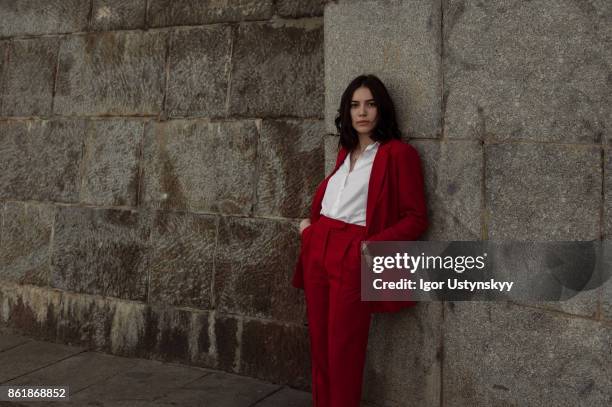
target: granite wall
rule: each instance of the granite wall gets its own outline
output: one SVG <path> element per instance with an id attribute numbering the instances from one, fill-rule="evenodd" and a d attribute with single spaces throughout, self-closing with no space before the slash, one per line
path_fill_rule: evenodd
<path id="1" fill-rule="evenodd" d="M 612 28 L 612 3 L 608 1 L 547 0 L 409 0 L 339 1 L 326 5 L 324 17 L 325 43 L 325 130 L 333 130 L 333 118 L 342 91 L 350 79 L 363 72 L 376 73 L 387 85 L 396 104 L 403 135 L 419 150 L 423 161 L 431 225 L 425 240 L 589 240 L 612 239 L 612 153 L 610 146 L 612 123 Z M 472 302 L 422 303 L 397 315 L 376 315 L 370 334 L 365 398 L 375 406 L 606 406 L 612 404 L 612 283 L 584 292 L 565 302 L 500 303 Z M 330 170 L 335 158 L 334 137 L 326 139 L 326 169 Z"/>
<path id="2" fill-rule="evenodd" d="M 310 378 L 303 295 L 289 284 L 299 242 L 297 224 L 306 214 L 314 188 L 335 161 L 337 138 L 322 135 L 330 130 L 342 90 L 354 76 L 366 72 L 378 74 L 392 92 L 404 136 L 422 153 L 431 223 L 425 239 L 436 240 L 576 240 L 609 239 L 612 232 L 612 159 L 610 139 L 612 8 L 606 1 L 346 0 L 332 1 L 94 0 L 0 0 L 0 161 L 4 165 L 0 177 L 0 320 L 4 327 L 49 340 L 85 345 L 109 352 L 209 366 L 308 389 Z M 473 406 L 610 405 L 612 399 L 612 288 L 609 284 L 562 303 L 423 303 L 397 314 L 375 316 L 370 334 L 364 400 L 371 406 Z"/>
<path id="3" fill-rule="evenodd" d="M 84 345 L 112 353 L 162 359 L 222 369 L 308 389 L 310 383 L 309 351 L 304 300 L 300 292 L 289 285 L 299 246 L 298 222 L 304 217 L 315 186 L 324 177 L 323 102 L 323 3 L 309 0 L 51 0 L 0 0 L 0 321 L 3 327 L 52 341 Z"/>

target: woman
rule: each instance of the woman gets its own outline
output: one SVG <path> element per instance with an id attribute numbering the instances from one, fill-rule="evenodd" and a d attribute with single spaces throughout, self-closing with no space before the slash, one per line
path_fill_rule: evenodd
<path id="1" fill-rule="evenodd" d="M 339 112 L 334 122 L 340 136 L 338 156 L 334 170 L 317 188 L 311 208 L 310 218 L 302 221 L 300 225 L 302 245 L 292 282 L 293 287 L 305 289 L 311 351 L 313 407 L 359 407 L 371 312 L 393 312 L 414 305 L 413 301 L 393 302 L 366 302 L 360 300 L 360 246 L 362 241 L 417 240 L 427 227 L 427 211 L 419 156 L 414 148 L 401 141 L 393 103 L 383 83 L 375 75 L 361 75 L 352 81 L 342 95 Z"/>

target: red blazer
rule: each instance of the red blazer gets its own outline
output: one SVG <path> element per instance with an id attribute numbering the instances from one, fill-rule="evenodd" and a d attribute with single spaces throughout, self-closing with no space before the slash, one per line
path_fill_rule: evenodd
<path id="1" fill-rule="evenodd" d="M 369 183 L 366 210 L 366 241 L 390 241 L 417 240 L 427 228 L 428 224 L 423 179 L 419 155 L 414 147 L 400 140 L 392 139 L 380 144 L 372 166 Z M 312 224 L 319 219 L 324 194 L 329 179 L 341 165 L 349 152 L 342 147 L 338 153 L 334 170 L 317 187 L 311 207 L 310 220 Z M 371 301 L 371 312 L 394 312 L 417 304 L 413 301 Z M 297 288 L 304 288 L 302 260 L 302 253 L 300 253 L 292 280 L 292 285 Z"/>

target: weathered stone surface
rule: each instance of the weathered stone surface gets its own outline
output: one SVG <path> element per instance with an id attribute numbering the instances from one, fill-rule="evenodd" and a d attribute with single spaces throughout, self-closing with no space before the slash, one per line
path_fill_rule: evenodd
<path id="1" fill-rule="evenodd" d="M 212 339 L 209 334 L 209 323 L 210 315 L 206 312 L 179 310 L 165 306 L 151 306 L 141 303 L 60 291 L 52 291 L 31 286 L 16 285 L 7 282 L 0 285 L 0 324 L 33 337 L 78 345 L 119 355 L 150 358 L 215 367 L 224 365 L 216 361 L 236 358 L 236 340 L 225 342 L 232 334 L 236 339 L 235 324 L 233 334 L 231 318 L 219 316 L 216 325 Z M 210 342 L 218 344 L 212 347 Z"/>
<path id="2" fill-rule="evenodd" d="M 601 304 L 602 318 L 609 321 L 612 321 L 612 278 L 609 278 L 602 287 L 601 292 Z"/>
<path id="3" fill-rule="evenodd" d="M 323 16 L 325 0 L 276 0 L 276 10 L 277 14 L 283 17 L 294 17 L 292 18 L 300 17 Z"/>
<path id="4" fill-rule="evenodd" d="M 54 338 L 54 324 L 49 319 L 48 311 L 50 302 L 50 297 L 60 297 L 59 292 L 51 292 L 47 289 L 31 285 L 24 285 L 3 281 L 0 285 L 0 326 L 5 327 L 14 332 L 33 338 L 48 340 Z"/>
<path id="5" fill-rule="evenodd" d="M 4 383 L 12 379 L 34 370 L 40 369 L 46 365 L 84 351 L 81 349 L 57 344 L 35 341 L 30 341 L 18 346 L 0 353 L 0 382 Z"/>
<path id="6" fill-rule="evenodd" d="M 286 387 L 278 391 L 267 397 L 255 405 L 258 407 L 276 407 L 280 406 L 293 407 L 308 407 L 312 406 L 312 397 L 311 393 L 297 390 Z"/>
<path id="7" fill-rule="evenodd" d="M 486 204 L 489 218 L 488 238 L 498 240 L 590 240 L 599 238 L 599 209 L 601 198 L 601 156 L 600 148 L 546 144 L 491 144 L 485 146 L 486 160 Z"/>
<path id="8" fill-rule="evenodd" d="M 604 151 L 604 172 L 605 176 L 604 183 L 604 216 L 603 223 L 604 233 L 603 240 L 612 240 L 612 152 L 607 147 Z M 603 318 L 612 321 L 612 278 L 602 287 L 601 296 L 601 303 Z"/>
<path id="9" fill-rule="evenodd" d="M 426 196 L 428 206 L 429 226 L 422 238 L 426 240 L 478 240 L 482 239 L 481 230 L 482 205 L 483 155 L 482 146 L 476 141 L 449 141 L 441 142 L 430 140 L 416 140 L 411 143 L 419 150 L 425 182 Z"/>
<path id="10" fill-rule="evenodd" d="M 149 302 L 186 306 L 197 308 L 211 308 L 211 292 L 217 224 L 217 218 L 212 216 L 183 213 L 172 213 L 156 212 L 151 239 L 151 250 L 149 258 Z"/>
<path id="11" fill-rule="evenodd" d="M 351 1 L 327 4 L 325 11 L 325 120 L 327 130 L 335 132 L 334 120 L 342 94 L 352 79 L 361 74 L 371 72 L 376 66 L 376 75 L 383 81 L 395 103 L 398 122 L 401 131 L 412 136 L 436 136 L 441 132 L 442 78 L 440 55 L 441 51 L 440 26 L 441 12 L 440 1 L 392 0 L 383 2 L 377 1 L 361 1 L 357 4 Z"/>
<path id="12" fill-rule="evenodd" d="M 145 259 L 149 250 L 149 226 L 145 215 L 126 210 L 61 207 L 58 211 L 55 224 L 52 257 L 51 286 L 65 290 L 144 301 L 146 297 L 146 285 L 147 275 Z"/>
<path id="13" fill-rule="evenodd" d="M 330 174 L 334 169 L 338 154 L 339 150 L 339 146 L 338 144 L 339 140 L 339 136 L 329 135 L 324 136 L 325 160 L 325 175 Z"/>
<path id="14" fill-rule="evenodd" d="M 0 122 L 0 161 L 3 165 L 3 169 L 0 173 L 0 199 L 52 201 L 57 202 L 77 202 L 80 182 L 79 168 L 82 158 L 82 151 L 87 123 L 83 120 L 28 120 L 26 121 L 8 121 Z"/>
<path id="15" fill-rule="evenodd" d="M 234 317 L 215 314 L 214 324 L 215 345 L 217 362 L 215 367 L 228 371 L 238 372 L 240 360 L 239 359 L 239 333 L 240 333 L 238 320 Z"/>
<path id="16" fill-rule="evenodd" d="M 49 274 L 49 262 L 50 243 L 55 212 L 55 208 L 50 205 L 44 205 L 15 202 L 8 202 L 4 204 L 0 251 L 0 279 L 6 279 L 23 284 L 29 284 L 44 285 L 48 284 Z"/>
<path id="17" fill-rule="evenodd" d="M 69 393 L 73 395 L 81 390 L 94 384 L 105 380 L 119 373 L 124 370 L 132 368 L 139 362 L 135 359 L 122 358 L 93 352 L 83 352 L 43 368 L 9 381 L 6 385 L 19 386 L 39 386 L 43 384 L 46 386 L 69 386 Z"/>
<path id="18" fill-rule="evenodd" d="M 0 0 L 0 14 L 2 18 L 0 25 L 0 37 L 20 35 L 30 35 L 82 31 L 86 29 L 88 16 L 90 8 L 90 0 Z"/>
<path id="19" fill-rule="evenodd" d="M 264 20 L 268 19 L 272 16 L 273 6 L 273 0 L 234 0 L 221 2 L 213 0 L 149 0 L 148 25 L 153 27 L 164 26 L 210 24 L 209 23 L 255 20 Z"/>
<path id="20" fill-rule="evenodd" d="M 493 144 L 485 146 L 486 200 L 488 223 L 488 238 L 493 240 L 546 241 L 559 241 L 590 240 L 599 238 L 601 189 L 602 182 L 600 149 L 596 147 L 567 146 L 547 144 Z M 596 313 L 598 290 L 583 292 L 565 302 L 550 302 L 530 303 L 590 317 Z"/>
<path id="21" fill-rule="evenodd" d="M 33 39 L 15 41 L 8 43 L 9 52 L 8 59 L 2 80 L 3 84 L 2 91 L 2 116 L 23 116 L 50 115 L 52 106 L 53 91 L 59 45 L 59 38 L 37 38 Z"/>
<path id="22" fill-rule="evenodd" d="M 612 150 L 606 147 L 603 151 L 604 167 L 604 172 L 605 176 L 604 181 L 604 217 L 603 221 L 604 235 L 604 239 L 610 240 L 612 236 Z"/>
<path id="23" fill-rule="evenodd" d="M 80 402 L 80 405 L 86 405 L 93 400 L 103 405 L 115 405 L 112 401 L 129 400 L 133 403 L 139 400 L 148 400 L 150 405 L 153 400 L 163 397 L 166 393 L 179 388 L 209 373 L 208 372 L 184 366 L 176 365 L 144 360 L 138 360 L 134 367 L 124 370 L 119 374 L 85 389 L 71 397 L 71 402 Z"/>
<path id="24" fill-rule="evenodd" d="M 237 32 L 237 37 L 233 46 L 229 114 L 245 116 L 281 116 L 320 117 L 323 110 L 323 32 L 321 19 L 288 20 L 262 24 L 256 23 L 239 25 Z"/>
<path id="25" fill-rule="evenodd" d="M 286 217 L 293 218 L 309 216 L 311 200 L 317 185 L 324 179 L 324 156 L 323 127 L 321 121 L 306 121 L 302 122 L 265 120 L 262 124 L 260 140 L 258 147 L 258 171 L 256 215 Z"/>
<path id="26" fill-rule="evenodd" d="M 397 314 L 376 314 L 372 321 L 369 340 L 365 374 L 365 383 L 363 399 L 377 405 L 410 407 L 415 406 L 431 406 L 440 405 L 440 373 L 442 366 L 441 352 L 443 348 L 442 339 L 443 314 L 442 303 L 421 303 L 415 307 Z"/>
<path id="27" fill-rule="evenodd" d="M 256 163 L 257 129 L 254 122 L 249 121 L 213 123 L 202 121 L 174 120 L 169 122 L 153 123 L 147 126 L 144 147 L 143 201 L 145 205 L 157 208 L 170 209 L 185 209 L 227 213 L 247 214 L 251 212 L 253 201 Z"/>
<path id="28" fill-rule="evenodd" d="M 612 399 L 612 331 L 599 322 L 580 318 L 569 318 L 556 314 L 500 303 L 449 303 L 446 314 L 443 381 L 444 399 L 448 406 L 536 405 L 561 405 L 584 406 L 607 405 Z"/>
<path id="29" fill-rule="evenodd" d="M 229 70 L 232 35 L 232 28 L 223 24 L 201 28 L 177 31 L 172 34 L 170 43 L 169 66 L 170 73 L 168 81 L 165 108 L 169 116 L 175 117 L 186 116 L 197 116 L 216 117 L 225 116 L 227 105 L 227 90 L 229 82 Z"/>
<path id="30" fill-rule="evenodd" d="M 299 249 L 299 239 L 296 235 L 296 229 L 290 222 L 265 219 L 253 219 L 224 217 L 220 220 L 217 253 L 215 264 L 214 291 L 215 305 L 218 310 L 258 317 L 271 318 L 287 321 L 301 322 L 305 319 L 303 295 L 298 295 L 290 283 Z"/>
<path id="31" fill-rule="evenodd" d="M 3 91 L 5 71 L 8 69 L 7 61 L 8 55 L 8 51 L 10 43 L 9 41 L 0 41 L 0 114 L 3 110 L 3 106 L 4 90 Z"/>
<path id="32" fill-rule="evenodd" d="M 80 201 L 90 204 L 114 206 L 118 205 L 137 206 L 139 178 L 139 161 L 140 147 L 143 139 L 144 123 L 140 121 L 116 119 L 113 120 L 95 120 L 91 122 L 85 145 L 84 172 L 80 195 Z"/>
<path id="33" fill-rule="evenodd" d="M 4 333 L 0 333 L 0 352 L 16 347 L 31 340 L 31 339 L 24 336 Z"/>
<path id="34" fill-rule="evenodd" d="M 171 402 L 175 405 L 186 406 L 205 406 L 226 407 L 259 405 L 257 401 L 276 391 L 280 386 L 247 377 L 237 375 L 214 372 L 184 386 L 181 390 L 173 391 L 159 401 L 162 402 Z M 232 391 L 219 391 L 222 389 L 232 389 Z"/>
<path id="35" fill-rule="evenodd" d="M 568 0 L 556 2 L 553 8 L 547 0 L 531 1 L 483 2 L 472 0 L 445 0 L 444 22 L 445 52 L 445 91 L 446 97 L 445 134 L 449 137 L 541 140 L 545 141 L 598 142 L 604 134 L 609 135 L 612 122 L 609 112 L 611 90 L 609 77 L 612 62 L 608 45 L 612 38 L 609 26 L 612 10 L 609 2 L 579 2 Z"/>
<path id="36" fill-rule="evenodd" d="M 266 322 L 258 320 L 245 320 L 242 337 L 241 358 L 241 373 L 250 376 L 269 380 L 281 384 L 288 384 L 295 387 L 305 389 L 310 386 L 310 358 L 308 334 L 307 328 L 298 326 L 284 325 L 272 322 Z"/>
<path id="37" fill-rule="evenodd" d="M 163 95 L 164 77 L 165 34 L 158 32 L 109 32 L 66 37 L 60 47 L 59 67 L 54 104 L 54 114 L 84 114 L 95 115 L 112 114 L 131 115 L 135 114 L 148 115 L 160 113 Z"/>
<path id="38" fill-rule="evenodd" d="M 146 0 L 93 0 L 91 23 L 91 29 L 96 30 L 132 29 L 144 27 L 145 22 Z"/>

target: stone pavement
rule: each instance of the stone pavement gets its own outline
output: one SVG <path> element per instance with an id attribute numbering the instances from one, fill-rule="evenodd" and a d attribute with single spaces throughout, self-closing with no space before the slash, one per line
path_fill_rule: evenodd
<path id="1" fill-rule="evenodd" d="M 0 401 L 0 406 L 89 406 L 106 407 L 110 406 L 139 407 L 149 406 L 160 407 L 176 406 L 187 407 L 193 406 L 204 407 L 309 407 L 311 403 L 311 393 L 301 391 L 251 378 L 214 370 L 141 359 L 120 357 L 59 344 L 36 341 L 25 337 L 0 333 L 0 382 L 2 386 L 10 385 L 23 386 L 30 385 L 69 386 L 70 400 L 53 402 L 47 401 L 14 402 Z"/>

